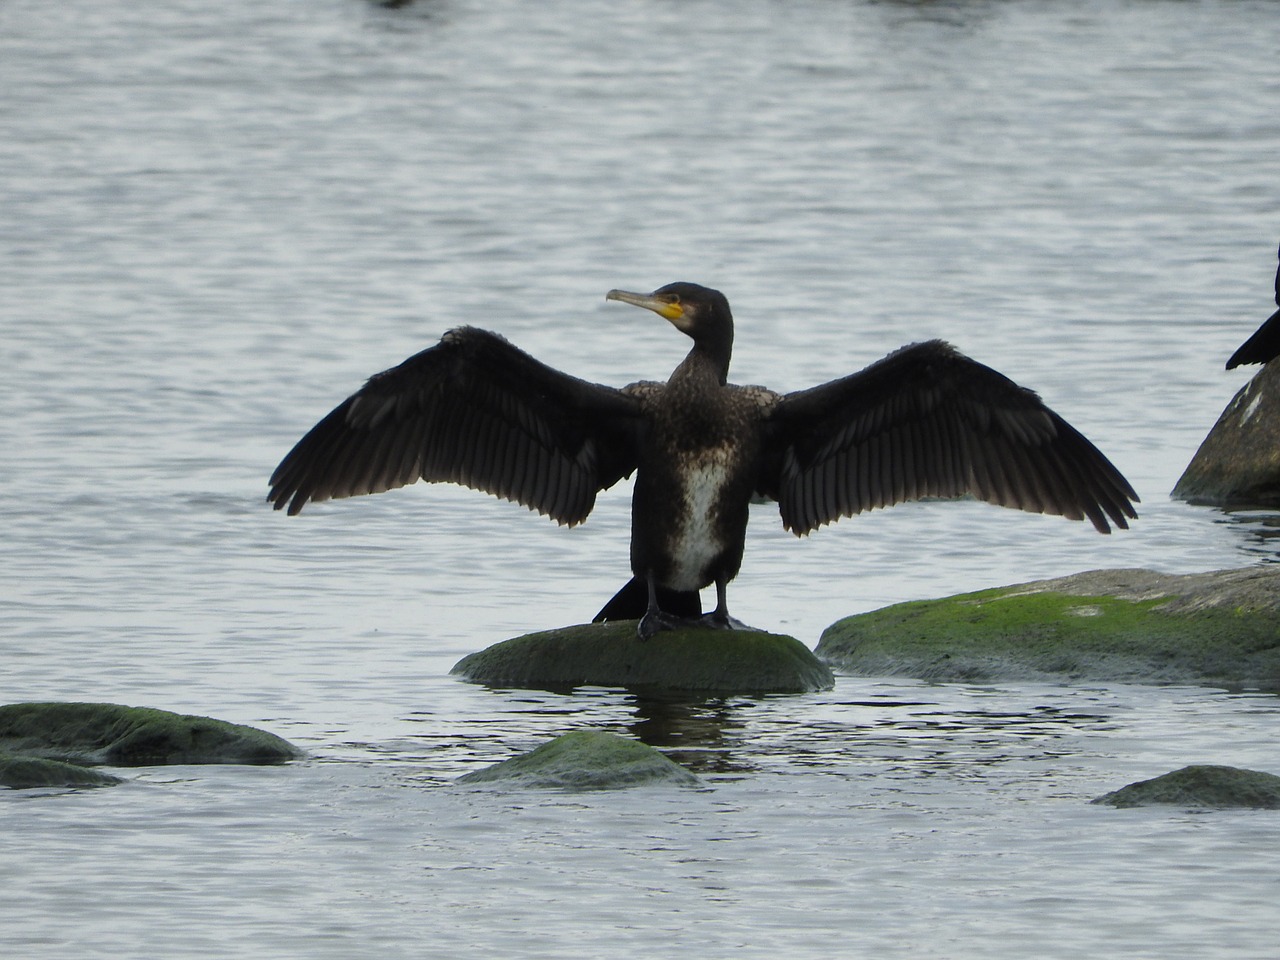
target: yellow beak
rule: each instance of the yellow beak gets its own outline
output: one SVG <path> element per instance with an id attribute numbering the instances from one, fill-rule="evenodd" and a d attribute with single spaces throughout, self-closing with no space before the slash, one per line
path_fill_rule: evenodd
<path id="1" fill-rule="evenodd" d="M 606 293 L 606 300 L 615 300 L 648 309 L 658 314 L 673 323 L 681 318 L 685 312 L 679 302 L 674 302 L 649 294 L 643 294 L 614 289 Z"/>

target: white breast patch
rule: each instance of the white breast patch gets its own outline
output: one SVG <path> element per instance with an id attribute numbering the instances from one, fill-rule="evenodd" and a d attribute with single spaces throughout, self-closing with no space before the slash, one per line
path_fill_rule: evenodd
<path id="1" fill-rule="evenodd" d="M 720 493 L 728 478 L 728 450 L 714 449 L 705 452 L 696 465 L 686 476 L 682 497 L 672 506 L 680 512 L 673 550 L 674 569 L 668 587 L 678 590 L 697 590 L 707 584 L 705 569 L 723 549 L 723 544 L 715 536 L 716 511 Z"/>

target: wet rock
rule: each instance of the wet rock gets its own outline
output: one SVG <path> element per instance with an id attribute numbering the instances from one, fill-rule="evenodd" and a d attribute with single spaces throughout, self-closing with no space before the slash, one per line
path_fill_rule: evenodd
<path id="1" fill-rule="evenodd" d="M 1182 576 L 1139 570 L 1103 570 L 939 599 L 900 604 L 838 621 L 824 632 L 815 653 L 841 671 L 859 675 L 895 675 L 942 681 L 1047 680 L 1076 679 L 1163 683 L 1193 683 L 1280 690 L 1280 566 L 1259 566 Z"/>
<path id="2" fill-rule="evenodd" d="M 55 760 L 0 754 L 0 787 L 15 789 L 28 789 L 44 787 L 76 787 L 116 785 L 123 782 L 120 778 L 82 766 Z"/>
<path id="3" fill-rule="evenodd" d="M 453 676 L 490 685 L 545 689 L 563 689 L 584 686 L 622 687 L 650 691 L 675 691 L 709 693 L 798 693 L 829 689 L 835 681 L 830 669 L 795 638 L 758 631 L 693 628 L 662 632 L 647 642 L 637 639 L 635 620 L 610 623 L 577 625 L 522 636 L 496 644 L 463 659 L 452 670 Z"/>
<path id="4" fill-rule="evenodd" d="M 659 751 L 640 742 L 603 731 L 583 730 L 563 735 L 538 747 L 532 751 L 458 778 L 457 782 L 466 784 L 502 782 L 521 787 L 576 789 L 615 789 L 659 783 L 691 786 L 700 783 L 695 775 L 669 759 Z"/>
<path id="5" fill-rule="evenodd" d="M 263 730 L 200 716 L 182 715 L 162 710 L 103 703 L 45 702 L 0 706 L 0 750 L 11 754 L 85 765 L 139 766 L 144 765 L 233 763 L 256 764 L 278 763 L 303 756 L 301 751 L 286 741 Z"/>
<path id="6" fill-rule="evenodd" d="M 1221 506 L 1280 506 L 1280 362 L 1266 364 L 1234 397 L 1204 440 L 1172 492 L 1173 497 L 1191 502 Z"/>
<path id="7" fill-rule="evenodd" d="M 1192 765 L 1152 779 L 1134 783 L 1095 799 L 1091 803 L 1127 807 L 1166 804 L 1186 807 L 1280 809 L 1280 777 L 1268 773 L 1218 765 Z"/>

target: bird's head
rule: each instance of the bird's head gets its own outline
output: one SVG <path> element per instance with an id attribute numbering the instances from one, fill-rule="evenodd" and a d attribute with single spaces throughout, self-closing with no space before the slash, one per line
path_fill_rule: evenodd
<path id="1" fill-rule="evenodd" d="M 719 291 L 689 282 L 674 282 L 647 294 L 636 293 L 615 289 L 606 294 L 606 300 L 616 300 L 648 309 L 660 315 L 697 342 L 706 339 L 722 339 L 726 333 L 732 339 L 732 317 L 727 299 Z"/>

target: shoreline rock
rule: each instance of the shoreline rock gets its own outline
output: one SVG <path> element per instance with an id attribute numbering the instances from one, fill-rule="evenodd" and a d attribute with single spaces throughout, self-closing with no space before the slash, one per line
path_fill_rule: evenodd
<path id="1" fill-rule="evenodd" d="M 1168 575 L 1146 570 L 1103 570 L 932 600 L 900 604 L 840 620 L 824 631 L 815 653 L 841 672 L 865 676 L 909 676 L 917 679 L 959 682 L 1081 680 L 1151 683 L 1188 683 L 1239 688 L 1280 689 L 1280 566 L 1260 566 L 1198 574 Z"/>
<path id="2" fill-rule="evenodd" d="M 692 628 L 661 632 L 650 641 L 639 641 L 633 620 L 610 623 L 577 625 L 533 633 L 503 641 L 460 660 L 450 673 L 465 680 L 495 686 L 560 690 L 586 686 L 618 687 L 657 693 L 666 692 L 720 694 L 806 693 L 832 688 L 835 679 L 829 668 L 796 638 L 759 631 Z"/>

